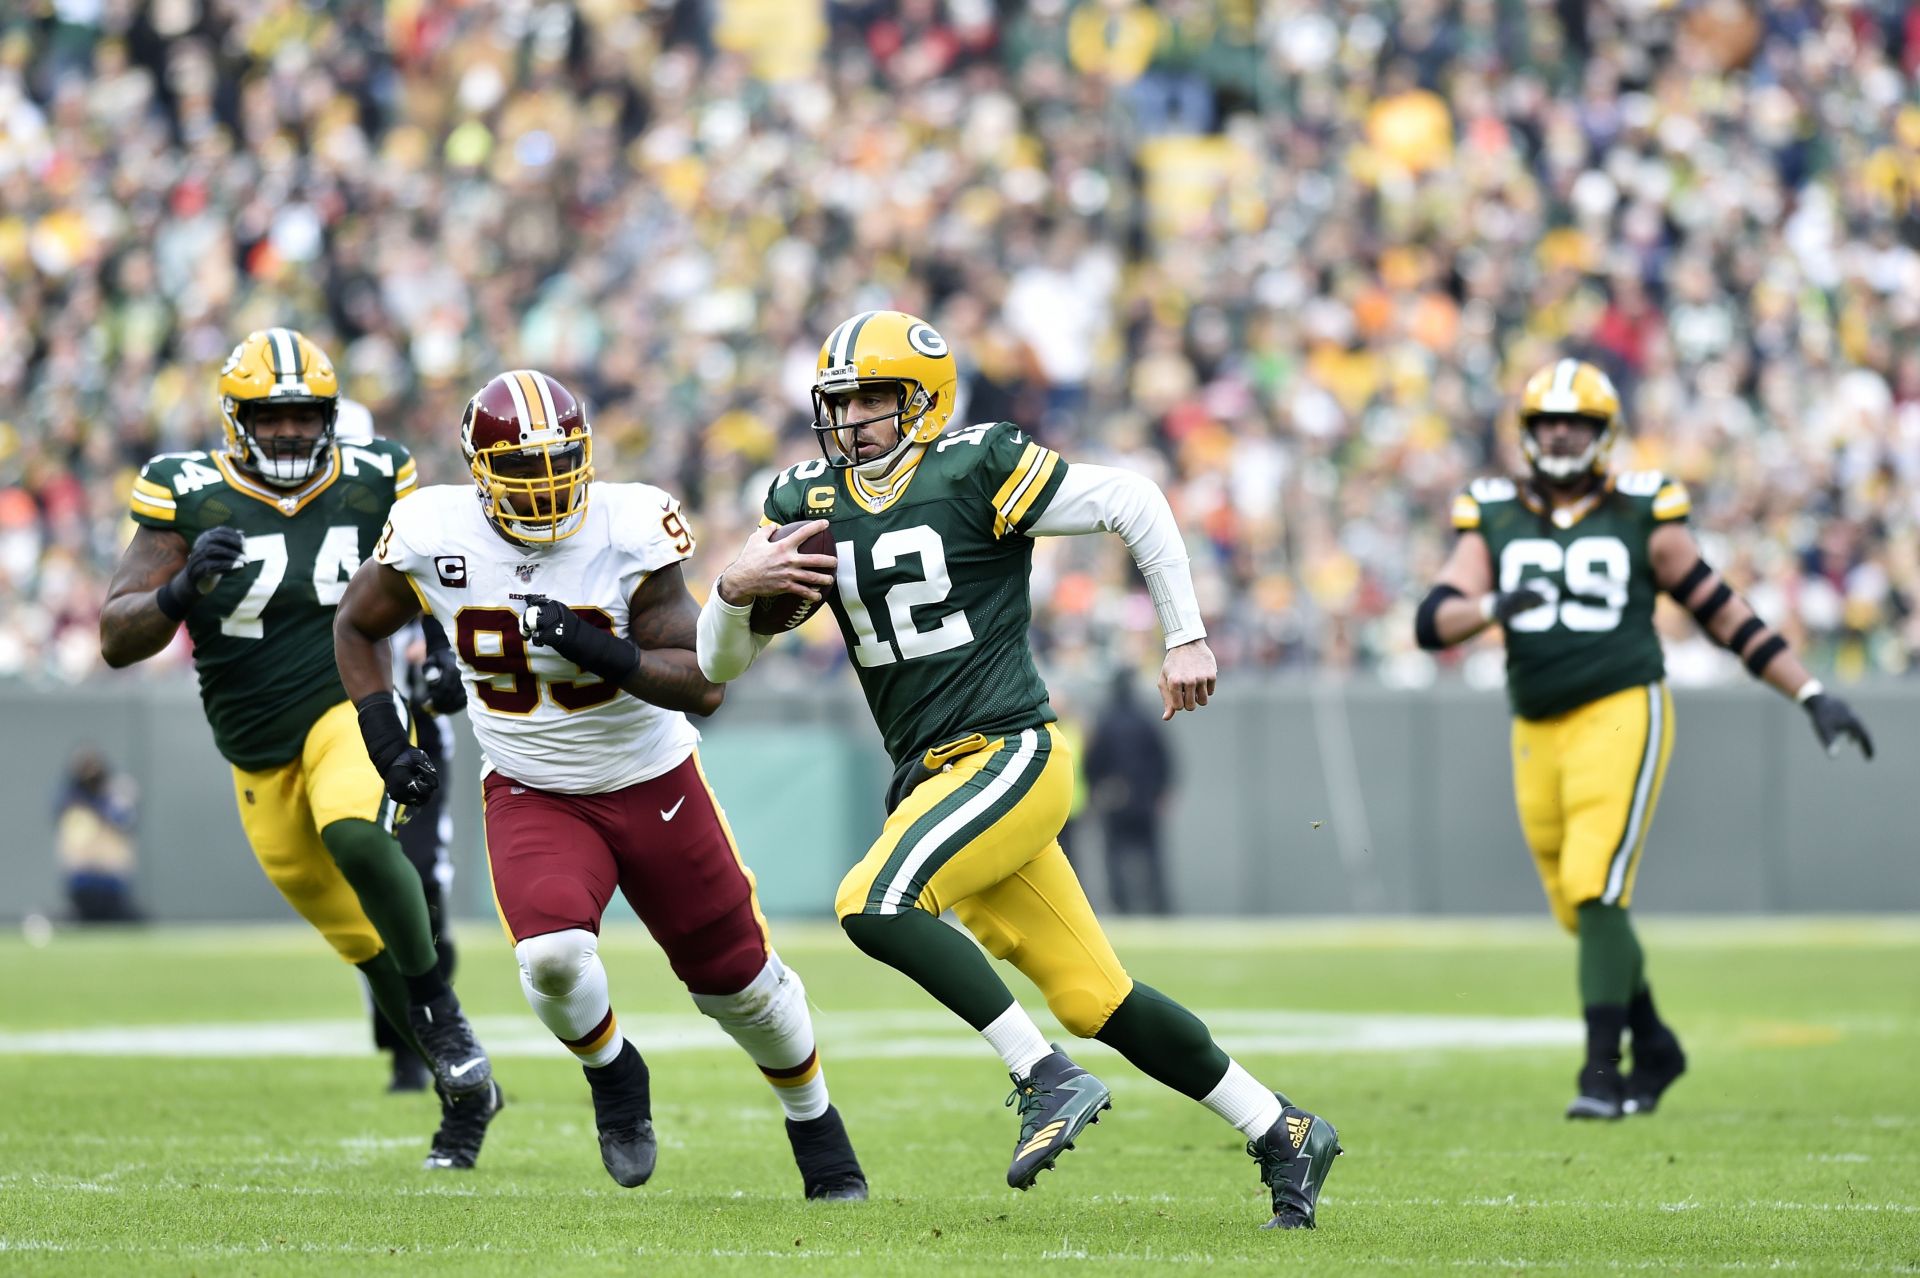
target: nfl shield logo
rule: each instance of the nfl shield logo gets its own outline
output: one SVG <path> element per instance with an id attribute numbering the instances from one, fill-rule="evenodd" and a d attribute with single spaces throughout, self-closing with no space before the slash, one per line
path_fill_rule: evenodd
<path id="1" fill-rule="evenodd" d="M 515 576 L 523 583 L 530 583 L 539 564 L 530 562 L 514 565 Z"/>

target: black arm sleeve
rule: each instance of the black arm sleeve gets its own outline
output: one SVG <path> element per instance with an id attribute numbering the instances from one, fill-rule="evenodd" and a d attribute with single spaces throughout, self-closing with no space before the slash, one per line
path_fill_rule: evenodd
<path id="1" fill-rule="evenodd" d="M 1464 597 L 1461 591 L 1450 585 L 1443 584 L 1434 586 L 1418 607 L 1415 619 L 1415 634 L 1418 645 L 1424 650 L 1437 651 L 1447 646 L 1442 640 L 1437 630 L 1437 610 L 1444 601 L 1450 598 Z"/>

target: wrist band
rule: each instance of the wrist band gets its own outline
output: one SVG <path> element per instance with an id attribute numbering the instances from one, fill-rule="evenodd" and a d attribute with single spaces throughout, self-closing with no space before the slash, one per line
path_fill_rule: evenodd
<path id="1" fill-rule="evenodd" d="M 1824 692 L 1824 688 L 1821 682 L 1816 678 L 1810 678 L 1801 687 L 1795 695 L 1796 704 L 1805 705 L 1808 701 Z"/>
<path id="2" fill-rule="evenodd" d="M 1166 650 L 1206 637 L 1206 630 L 1201 615 L 1187 562 L 1183 560 L 1142 571 L 1163 635 Z"/>
<path id="3" fill-rule="evenodd" d="M 163 615 L 175 622 L 184 621 L 194 602 L 191 585 L 181 582 L 184 571 L 171 578 L 155 591 L 155 605 Z M 184 583 L 187 589 L 182 589 Z"/>

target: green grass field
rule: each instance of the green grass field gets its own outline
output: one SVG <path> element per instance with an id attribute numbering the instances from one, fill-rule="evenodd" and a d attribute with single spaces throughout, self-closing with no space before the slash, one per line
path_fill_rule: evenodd
<path id="1" fill-rule="evenodd" d="M 605 947 L 622 1022 L 650 1057 L 663 1154 L 650 1186 L 623 1192 L 599 1168 L 585 1083 L 522 1005 L 510 954 L 496 929 L 467 929 L 459 984 L 510 1098 L 475 1173 L 425 1173 L 418 1166 L 436 1115 L 430 1099 L 385 1096 L 350 975 L 301 927 L 175 931 L 0 940 L 0 1273 L 743 1273 L 810 1274 L 1267 1272 L 1310 1265 L 1337 1274 L 1464 1270 L 1920 1272 L 1920 927 L 1908 921 L 1755 922 L 1656 921 L 1643 927 L 1661 1006 L 1685 1036 L 1694 1067 L 1655 1117 L 1596 1127 L 1561 1119 L 1578 1055 L 1570 945 L 1543 923 L 1192 923 L 1115 929 L 1134 974 L 1190 1002 L 1254 1071 L 1337 1123 L 1347 1150 L 1327 1184 L 1317 1233 L 1261 1233 L 1265 1199 L 1236 1133 L 1095 1046 L 1081 1056 L 1113 1085 L 1115 1111 L 1027 1195 L 1002 1183 L 1015 1128 L 996 1059 L 900 978 L 858 956 L 832 928 L 779 926 L 775 940 L 813 993 L 830 1081 L 873 1182 L 871 1203 L 812 1207 L 803 1204 L 772 1098 L 746 1060 L 702 1023 L 639 931 L 612 932 Z"/>

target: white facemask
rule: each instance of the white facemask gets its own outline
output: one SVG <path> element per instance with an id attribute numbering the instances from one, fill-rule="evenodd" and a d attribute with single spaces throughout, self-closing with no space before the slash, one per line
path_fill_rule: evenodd
<path id="1" fill-rule="evenodd" d="M 316 472 L 328 445 L 328 439 L 324 436 L 317 441 L 311 451 L 303 454 L 282 454 L 270 457 L 249 435 L 248 450 L 254 468 L 262 479 L 275 486 L 290 487 L 303 483 Z"/>

